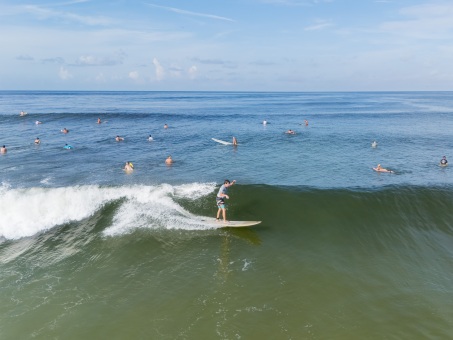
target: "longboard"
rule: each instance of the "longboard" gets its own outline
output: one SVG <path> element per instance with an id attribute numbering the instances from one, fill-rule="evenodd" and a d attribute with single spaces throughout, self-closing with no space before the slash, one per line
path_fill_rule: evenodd
<path id="1" fill-rule="evenodd" d="M 216 219 L 212 218 L 202 218 L 202 222 L 208 226 L 211 226 L 217 228 L 228 228 L 233 227 L 231 228 L 246 227 L 250 227 L 261 223 L 261 221 L 235 221 L 223 222 L 223 220 L 217 221 Z"/>
<path id="2" fill-rule="evenodd" d="M 212 140 L 218 143 L 225 145 L 230 145 L 234 144 L 232 142 L 228 142 L 213 138 L 212 139 Z"/>

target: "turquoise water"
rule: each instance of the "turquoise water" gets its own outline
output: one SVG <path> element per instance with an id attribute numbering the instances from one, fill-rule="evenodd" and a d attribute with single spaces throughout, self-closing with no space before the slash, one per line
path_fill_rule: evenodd
<path id="1" fill-rule="evenodd" d="M 453 332 L 453 312 L 451 260 L 453 255 L 453 197 L 451 168 L 437 166 L 442 155 L 452 158 L 453 93 L 251 93 L 181 92 L 0 92 L 0 145 L 6 144 L 9 153 L 0 156 L 1 185 L 0 190 L 0 265 L 1 269 L 0 332 L 1 338 L 128 338 L 190 339 L 194 338 L 243 339 L 277 338 L 282 339 L 404 339 L 449 338 Z M 196 216 L 215 216 L 215 193 L 225 178 L 238 180 L 230 190 L 228 217 L 237 220 L 263 220 L 259 226 L 237 230 L 208 228 Z M 240 144 L 236 147 L 215 143 L 211 137 L 229 141 L 235 136 Z M 135 163 L 134 173 L 126 174 L 121 169 L 126 160 Z M 376 173 L 371 169 L 379 163 L 396 174 Z M 176 162 L 170 167 L 163 163 L 170 153 Z M 298 132 L 293 136 L 283 134 L 288 128 Z M 125 142 L 115 142 L 116 134 L 125 137 Z M 63 150 L 65 143 L 75 146 L 73 150 Z M 29 112 L 26 117 L 18 117 L 21 110 Z M 59 131 L 65 127 L 71 131 L 65 135 Z M 373 140 L 378 142 L 377 148 L 370 147 Z M 37 136 L 42 145 L 32 143 Z M 95 124 L 99 116 L 105 123 Z"/>

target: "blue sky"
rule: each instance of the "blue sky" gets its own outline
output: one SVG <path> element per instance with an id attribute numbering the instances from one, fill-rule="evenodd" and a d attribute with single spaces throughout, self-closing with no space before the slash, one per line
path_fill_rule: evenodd
<path id="1" fill-rule="evenodd" d="M 453 90 L 453 1 L 381 0 L 195 0 L 188 1 L 156 0 L 143 1 L 105 0 L 44 1 L 0 0 L 0 90 L 188 90 L 261 91 L 348 91 Z"/>

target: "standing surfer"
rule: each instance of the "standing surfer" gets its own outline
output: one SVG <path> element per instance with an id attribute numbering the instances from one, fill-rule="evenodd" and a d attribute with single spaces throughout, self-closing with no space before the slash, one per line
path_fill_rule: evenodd
<path id="1" fill-rule="evenodd" d="M 223 221 L 224 223 L 228 222 L 226 219 L 226 215 L 225 198 L 229 200 L 229 196 L 227 195 L 227 191 L 229 187 L 235 184 L 236 180 L 233 180 L 231 183 L 229 180 L 225 180 L 223 185 L 221 186 L 219 190 L 216 198 L 216 202 L 218 207 L 217 217 L 217 221 L 220 221 L 220 214 L 222 211 Z"/>

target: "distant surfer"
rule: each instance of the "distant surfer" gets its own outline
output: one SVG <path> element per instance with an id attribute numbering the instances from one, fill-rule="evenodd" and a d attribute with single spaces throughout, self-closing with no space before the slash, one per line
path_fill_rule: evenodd
<path id="1" fill-rule="evenodd" d="M 374 168 L 372 169 L 378 172 L 394 173 L 394 171 L 383 168 L 382 168 L 380 164 L 378 164 L 376 168 Z"/>
<path id="2" fill-rule="evenodd" d="M 6 154 L 7 153 L 7 149 L 5 145 L 3 145 L 0 150 L 1 155 L 2 154 Z"/>
<path id="3" fill-rule="evenodd" d="M 61 132 L 66 134 L 70 131 L 69 130 L 65 128 L 61 130 Z"/>
<path id="4" fill-rule="evenodd" d="M 115 138 L 115 139 L 117 142 L 124 141 L 124 138 L 119 136 L 118 134 Z"/>
<path id="5" fill-rule="evenodd" d="M 237 146 L 238 145 L 236 137 L 233 136 L 232 142 L 233 146 Z"/>
<path id="6" fill-rule="evenodd" d="M 262 124 L 265 125 L 267 125 L 267 120 L 263 120 Z"/>
<path id="7" fill-rule="evenodd" d="M 37 120 L 35 123 L 37 125 L 42 124 L 42 122 Z"/>
<path id="8" fill-rule="evenodd" d="M 164 124 L 164 129 L 168 129 L 168 125 L 166 124 Z"/>
<path id="9" fill-rule="evenodd" d="M 24 116 L 28 114 L 26 113 L 28 112 L 22 111 L 20 112 L 20 116 Z"/>
<path id="10" fill-rule="evenodd" d="M 447 166 L 448 164 L 448 160 L 447 162 L 446 156 L 443 156 L 440 162 L 441 167 L 442 166 Z"/>
<path id="11" fill-rule="evenodd" d="M 306 126 L 308 126 L 309 122 L 308 124 L 308 120 L 304 120 L 305 127 Z"/>
<path id="12" fill-rule="evenodd" d="M 70 145 L 66 143 L 64 147 L 62 148 L 66 149 L 70 150 L 68 149 L 72 149 L 74 148 Z"/>
<path id="13" fill-rule="evenodd" d="M 101 124 L 102 123 L 101 118 L 98 118 L 97 123 L 97 124 Z"/>
<path id="14" fill-rule="evenodd" d="M 132 163 L 128 161 L 125 164 L 124 169 L 126 172 L 130 172 L 134 170 L 134 167 Z"/>
<path id="15" fill-rule="evenodd" d="M 153 137 L 150 135 L 149 134 L 148 141 L 153 141 Z"/>
<path id="16" fill-rule="evenodd" d="M 166 164 L 169 165 L 173 164 L 173 160 L 170 154 L 165 161 Z"/>
<path id="17" fill-rule="evenodd" d="M 371 147 L 374 148 L 378 147 L 377 146 L 377 142 L 375 141 L 374 141 L 371 143 Z"/>
<path id="18" fill-rule="evenodd" d="M 296 133 L 296 132 L 290 129 L 285 132 L 287 134 L 295 135 Z"/>
<path id="19" fill-rule="evenodd" d="M 225 199 L 229 199 L 229 196 L 227 195 L 227 191 L 229 187 L 235 184 L 236 180 L 233 180 L 231 183 L 229 180 L 225 180 L 223 185 L 220 188 L 216 197 L 216 203 L 218 207 L 218 210 L 216 220 L 220 222 L 220 214 L 222 211 L 223 221 L 224 222 L 228 222 L 226 219 L 226 208 Z"/>
<path id="20" fill-rule="evenodd" d="M 36 145 L 40 144 L 40 141 L 39 137 L 37 137 L 34 142 Z"/>

